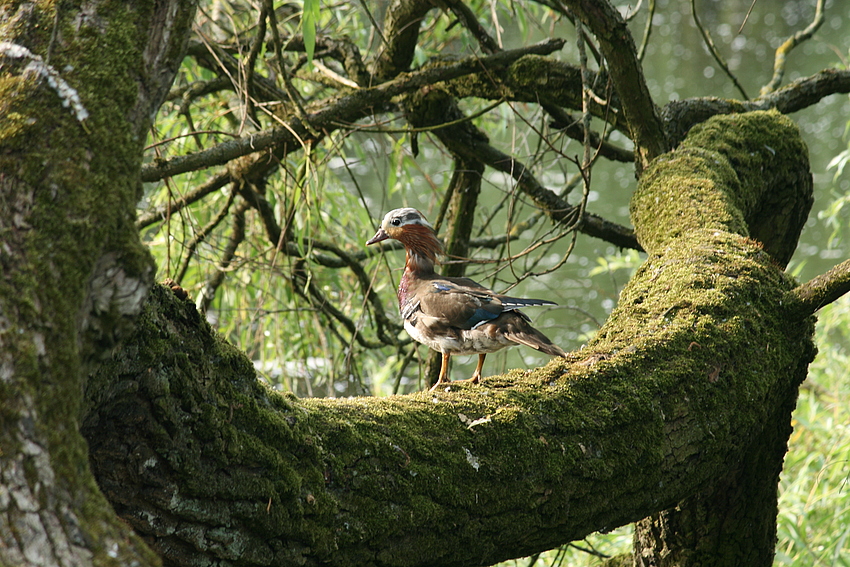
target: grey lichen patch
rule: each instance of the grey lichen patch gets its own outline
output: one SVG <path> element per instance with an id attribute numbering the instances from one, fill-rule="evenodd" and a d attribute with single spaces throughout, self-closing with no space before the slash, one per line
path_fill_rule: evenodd
<path id="1" fill-rule="evenodd" d="M 24 46 L 9 42 L 0 42 L 0 58 L 23 59 L 26 63 L 23 74 L 33 74 L 45 80 L 50 88 L 59 96 L 62 106 L 71 110 L 79 122 L 85 121 L 89 117 L 89 112 L 84 106 L 77 91 L 67 83 L 59 73 L 39 56 L 31 52 Z"/>

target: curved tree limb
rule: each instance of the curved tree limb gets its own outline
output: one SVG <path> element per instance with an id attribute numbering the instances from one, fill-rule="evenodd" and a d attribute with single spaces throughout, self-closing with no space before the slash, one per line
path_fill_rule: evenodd
<path id="1" fill-rule="evenodd" d="M 824 98 L 833 94 L 850 92 L 850 70 L 826 69 L 808 77 L 800 78 L 777 90 L 750 101 L 738 101 L 713 97 L 708 97 L 671 101 L 662 110 L 662 116 L 671 142 L 675 147 L 681 141 L 693 125 L 703 122 L 712 116 L 761 110 L 775 109 L 784 114 L 790 114 L 812 106 Z"/>
<path id="2" fill-rule="evenodd" d="M 778 114 L 757 114 L 711 120 L 706 128 L 720 136 L 719 145 L 663 156 L 644 175 L 633 209 L 641 240 L 650 252 L 649 260 L 623 291 L 620 303 L 594 341 L 581 351 L 541 369 L 485 379 L 482 386 L 453 385 L 450 391 L 378 398 L 296 400 L 259 386 L 249 361 L 211 333 L 192 306 L 157 287 L 126 357 L 119 355 L 88 383 L 84 429 L 98 476 L 115 509 L 170 562 L 388 566 L 488 564 L 542 550 L 664 510 L 664 521 L 691 529 L 687 541 L 671 539 L 665 530 L 640 540 L 639 555 L 657 546 L 704 565 L 770 565 L 773 549 L 773 503 L 796 390 L 814 353 L 811 319 L 790 326 L 781 305 L 793 285 L 767 253 L 743 235 L 749 231 L 745 209 L 758 209 L 758 197 L 774 191 L 796 192 L 789 183 L 763 188 L 756 168 L 735 169 L 732 164 L 754 152 L 771 168 L 806 169 L 799 155 L 799 135 Z M 737 128 L 767 132 L 770 137 L 737 147 Z M 690 200 L 667 202 L 666 193 L 684 191 L 702 203 L 697 220 Z M 735 515 L 720 514 L 718 493 L 735 499 Z M 723 564 L 712 553 L 720 541 L 731 554 Z M 693 180 L 683 173 L 701 160 L 702 166 Z M 699 199 L 713 187 L 713 200 Z M 761 150 L 770 143 L 776 154 Z"/>

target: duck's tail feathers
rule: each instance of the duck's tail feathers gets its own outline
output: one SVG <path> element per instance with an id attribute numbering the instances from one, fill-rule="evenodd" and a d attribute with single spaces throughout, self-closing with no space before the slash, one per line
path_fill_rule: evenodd
<path id="1" fill-rule="evenodd" d="M 567 353 L 554 343 L 542 333 L 529 325 L 525 325 L 526 328 L 513 330 L 510 332 L 506 333 L 506 337 L 512 341 L 535 349 L 551 356 L 566 357 Z"/>

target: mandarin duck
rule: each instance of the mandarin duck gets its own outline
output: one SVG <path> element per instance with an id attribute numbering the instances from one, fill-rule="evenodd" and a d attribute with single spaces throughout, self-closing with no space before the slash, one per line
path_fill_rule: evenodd
<path id="1" fill-rule="evenodd" d="M 478 384 L 486 354 L 517 344 L 525 345 L 552 356 L 566 357 L 566 353 L 530 324 L 530 318 L 519 310 L 520 307 L 555 305 L 551 301 L 510 297 L 495 293 L 466 277 L 444 277 L 435 273 L 434 268 L 438 254 L 442 253 L 442 245 L 431 225 L 419 211 L 413 208 L 399 208 L 387 213 L 375 235 L 365 243 L 369 245 L 389 239 L 399 240 L 406 250 L 406 264 L 397 292 L 399 307 L 405 330 L 415 340 L 442 354 L 441 368 L 438 379 L 431 390 L 450 382 L 448 375 L 449 358 L 453 355 L 479 354 L 477 366 L 469 382 Z"/>

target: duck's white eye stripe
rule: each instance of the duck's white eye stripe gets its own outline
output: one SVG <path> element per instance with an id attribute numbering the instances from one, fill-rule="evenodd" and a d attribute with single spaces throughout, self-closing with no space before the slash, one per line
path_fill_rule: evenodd
<path id="1" fill-rule="evenodd" d="M 432 226 L 421 214 L 418 210 L 411 208 L 401 208 L 389 212 L 386 217 L 385 222 L 393 226 L 400 226 L 416 224 L 426 226 L 432 229 Z"/>

